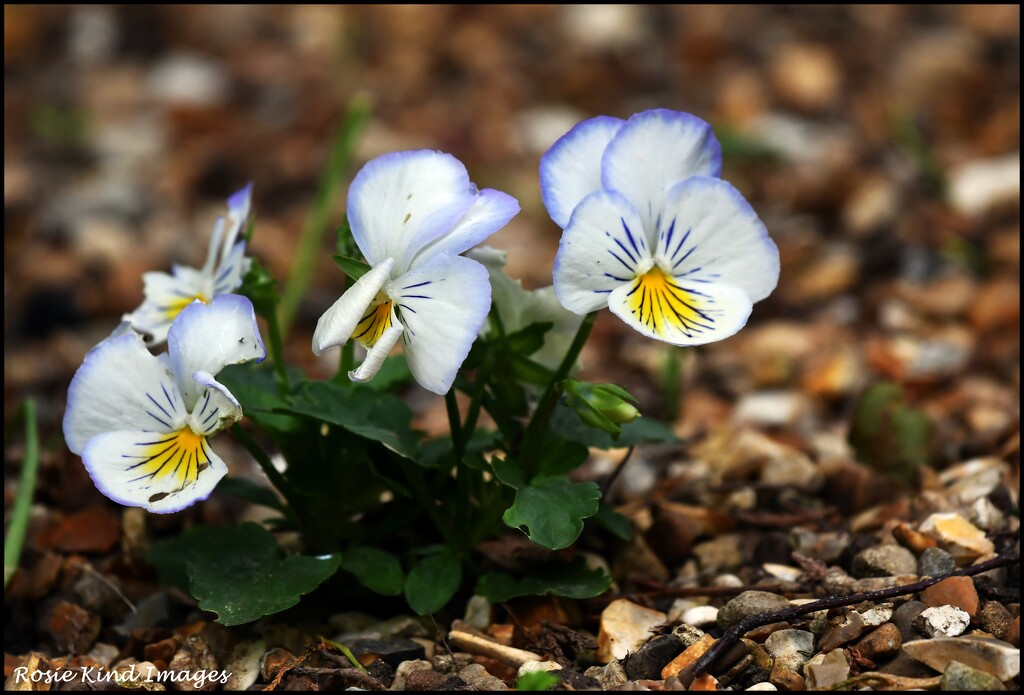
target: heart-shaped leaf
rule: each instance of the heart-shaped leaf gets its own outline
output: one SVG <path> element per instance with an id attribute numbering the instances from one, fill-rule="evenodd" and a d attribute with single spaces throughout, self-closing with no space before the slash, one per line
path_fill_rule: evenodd
<path id="1" fill-rule="evenodd" d="M 398 560 L 395 556 L 387 552 L 368 546 L 358 546 L 350 549 L 344 553 L 341 565 L 342 569 L 354 575 L 362 585 L 379 594 L 391 596 L 402 594 L 405 578 Z"/>
<path id="2" fill-rule="evenodd" d="M 600 491 L 595 482 L 573 483 L 565 477 L 548 477 L 534 480 L 527 486 L 517 490 L 514 504 L 503 514 L 503 520 L 508 526 L 524 530 L 533 542 L 551 549 L 562 549 L 572 544 L 583 530 L 583 519 L 597 514 Z"/>
<path id="3" fill-rule="evenodd" d="M 229 626 L 251 622 L 263 616 L 279 612 L 297 604 L 300 596 L 313 590 L 338 570 L 340 559 L 338 555 L 310 556 L 285 556 L 272 535 L 259 525 L 248 523 L 238 527 L 222 528 L 208 527 L 204 533 L 194 536 L 186 567 L 190 580 L 190 592 L 197 600 L 201 609 L 218 613 L 218 622 Z"/>
<path id="4" fill-rule="evenodd" d="M 405 585 L 405 595 L 410 607 L 420 615 L 433 613 L 443 608 L 454 595 L 461 584 L 462 573 L 461 560 L 451 553 L 442 553 L 425 558 L 415 565 L 409 573 Z"/>

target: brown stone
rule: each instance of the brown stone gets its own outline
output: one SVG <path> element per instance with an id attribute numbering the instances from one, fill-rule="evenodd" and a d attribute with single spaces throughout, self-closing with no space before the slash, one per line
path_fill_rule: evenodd
<path id="1" fill-rule="evenodd" d="M 76 654 L 86 653 L 98 637 L 101 627 L 101 622 L 99 617 L 74 603 L 62 601 L 54 605 L 44 624 L 45 631 L 53 638 L 55 644 L 60 651 Z"/>
<path id="2" fill-rule="evenodd" d="M 171 637 L 145 646 L 144 651 L 144 658 L 148 661 L 152 662 L 159 660 L 169 664 L 181 645 L 182 641 L 181 637 Z"/>
<path id="3" fill-rule="evenodd" d="M 716 640 L 711 635 L 703 635 L 698 641 L 694 643 L 671 661 L 662 669 L 661 674 L 662 679 L 666 679 L 677 674 L 684 669 L 692 664 L 710 648 Z"/>
<path id="4" fill-rule="evenodd" d="M 899 522 L 892 530 L 893 535 L 899 543 L 919 555 L 925 550 L 930 547 L 937 547 L 938 544 L 936 540 L 918 532 L 905 522 Z"/>
<path id="5" fill-rule="evenodd" d="M 717 691 L 718 682 L 714 677 L 709 674 L 705 673 L 695 679 L 688 689 L 692 691 Z"/>
<path id="6" fill-rule="evenodd" d="M 806 690 L 806 682 L 804 677 L 797 672 L 783 666 L 777 660 L 773 667 L 768 681 L 782 690 L 801 691 Z"/>
<path id="7" fill-rule="evenodd" d="M 1019 630 L 1019 616 L 1017 616 L 1011 624 L 1005 638 L 1007 642 L 1018 648 L 1020 647 Z"/>
<path id="8" fill-rule="evenodd" d="M 466 685 L 465 681 L 457 676 L 444 674 L 434 671 L 425 671 L 415 671 L 411 673 L 406 677 L 405 688 L 408 691 L 449 691 Z"/>
<path id="9" fill-rule="evenodd" d="M 960 608 L 973 618 L 977 615 L 980 607 L 980 601 L 972 579 L 968 577 L 950 577 L 924 590 L 921 594 L 921 599 L 927 606 L 932 607 L 950 605 Z"/>
<path id="10" fill-rule="evenodd" d="M 862 638 L 855 645 L 861 655 L 872 660 L 890 657 L 898 653 L 902 644 L 902 639 L 899 629 L 893 623 L 886 623 Z"/>
<path id="11" fill-rule="evenodd" d="M 106 553 L 115 547 L 121 537 L 121 525 L 119 516 L 107 507 L 94 507 L 68 516 L 44 529 L 35 536 L 35 543 L 41 548 L 69 553 Z"/>

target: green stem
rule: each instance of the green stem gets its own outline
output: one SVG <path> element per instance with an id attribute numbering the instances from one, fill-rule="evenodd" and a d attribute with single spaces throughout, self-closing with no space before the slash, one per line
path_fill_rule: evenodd
<path id="1" fill-rule="evenodd" d="M 534 464 L 549 421 L 562 391 L 562 384 L 575 364 L 596 320 L 597 312 L 592 312 L 584 318 L 563 360 L 545 390 L 531 419 L 526 431 L 521 452 L 521 461 L 528 472 L 532 475 L 534 471 Z"/>
<path id="2" fill-rule="evenodd" d="M 358 95 L 351 100 L 343 121 L 337 130 L 324 172 L 317 189 L 313 205 L 303 227 L 279 309 L 282 335 L 287 335 L 313 274 L 312 270 L 321 251 L 322 242 L 329 225 L 333 201 L 340 190 L 343 178 L 351 161 L 357 139 L 370 116 L 372 103 L 368 96 Z"/>
<path id="3" fill-rule="evenodd" d="M 233 433 L 238 441 L 247 449 L 260 466 L 270 481 L 283 496 L 287 504 L 286 514 L 291 521 L 298 524 L 297 514 L 302 507 L 297 493 L 293 487 L 276 468 L 271 461 L 270 457 L 242 426 L 236 423 L 232 428 Z"/>
<path id="4" fill-rule="evenodd" d="M 280 325 L 276 311 L 272 310 L 266 315 L 270 336 L 271 358 L 274 366 L 279 393 L 281 397 L 286 397 L 291 390 L 283 353 L 283 343 Z"/>
<path id="5" fill-rule="evenodd" d="M 23 404 L 25 427 L 25 449 L 23 465 L 4 546 L 4 584 L 5 590 L 18 567 L 26 533 L 38 474 L 39 460 L 39 441 L 36 417 L 36 407 L 33 398 L 26 398 Z"/>
<path id="6" fill-rule="evenodd" d="M 460 464 L 463 456 L 465 443 L 463 437 L 463 431 L 461 423 L 461 417 L 459 411 L 454 389 L 451 389 L 446 393 L 445 398 L 446 409 L 450 428 L 450 433 L 453 444 L 454 461 L 456 466 Z"/>

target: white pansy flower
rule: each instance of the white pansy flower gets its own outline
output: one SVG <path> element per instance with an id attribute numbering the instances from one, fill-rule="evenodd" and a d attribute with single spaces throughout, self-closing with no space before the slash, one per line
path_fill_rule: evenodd
<path id="1" fill-rule="evenodd" d="M 311 344 L 316 355 L 354 339 L 369 351 L 362 364 L 348 375 L 355 381 L 367 381 L 373 377 L 400 338 L 412 374 L 421 386 L 440 395 L 448 392 L 488 312 L 492 295 L 486 269 L 481 264 L 459 255 L 503 227 L 520 210 L 516 199 L 490 188 L 479 192 L 460 161 L 451 155 L 429 149 L 388 154 L 368 162 L 355 177 L 348 194 L 348 218 L 356 244 L 371 267 L 319 320 Z"/>
<path id="2" fill-rule="evenodd" d="M 156 271 L 143 274 L 145 300 L 135 311 L 124 315 L 123 320 L 130 322 L 134 329 L 146 335 L 150 346 L 163 343 L 176 316 L 195 299 L 208 304 L 217 295 L 230 293 L 239 288 L 251 266 L 251 259 L 245 256 L 246 242 L 238 238 L 250 213 L 252 183 L 228 198 L 228 218 L 221 217 L 217 219 L 210 242 L 206 261 L 202 269 L 174 264 L 171 274 Z"/>
<path id="3" fill-rule="evenodd" d="M 650 337 L 677 345 L 699 345 L 730 337 L 746 324 L 754 303 L 768 297 L 779 278 L 779 251 L 754 211 L 734 187 L 720 179 L 721 149 L 708 124 L 691 114 L 660 109 L 637 113 L 627 121 L 602 116 L 577 124 L 542 157 L 540 171 L 543 200 L 551 217 L 564 231 L 555 261 L 554 286 L 561 304 L 582 315 L 606 306 L 631 327 Z"/>
<path id="4" fill-rule="evenodd" d="M 97 488 L 114 501 L 158 513 L 171 513 L 207 498 L 228 468 L 211 448 L 207 439 L 242 418 L 242 409 L 232 394 L 214 378 L 223 367 L 252 360 L 261 361 L 266 355 L 250 300 L 240 295 L 220 295 L 208 304 L 196 301 L 182 309 L 168 334 L 168 351 L 158 356 L 151 355 L 140 336 L 125 324 L 89 352 L 70 384 L 63 428 L 69 450 L 80 455 Z"/>
<path id="5" fill-rule="evenodd" d="M 531 291 L 523 289 L 521 280 L 511 278 L 503 271 L 507 258 L 507 252 L 487 246 L 482 246 L 467 252 L 467 256 L 483 264 L 488 269 L 492 290 L 492 299 L 507 333 L 514 333 L 531 325 L 541 323 L 553 323 L 552 327 L 545 333 L 543 345 L 529 358 L 552 370 L 557 369 L 567 352 L 583 319 L 581 315 L 569 311 L 562 307 L 557 298 L 553 286 L 548 286 Z"/>

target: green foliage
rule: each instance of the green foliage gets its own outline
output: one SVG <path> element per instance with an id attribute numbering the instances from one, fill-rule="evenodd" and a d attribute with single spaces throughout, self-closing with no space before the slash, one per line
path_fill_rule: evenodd
<path id="1" fill-rule="evenodd" d="M 189 590 L 198 601 L 201 609 L 218 613 L 217 621 L 228 626 L 242 624 L 286 609 L 297 604 L 300 596 L 310 592 L 336 572 L 341 559 L 338 555 L 312 556 L 285 556 L 270 533 L 256 524 L 248 523 L 237 527 L 198 527 L 173 541 L 154 546 L 148 558 L 164 573 L 171 573 L 173 582 L 180 583 L 183 574 L 189 578 Z"/>
<path id="2" fill-rule="evenodd" d="M 357 280 L 367 273 L 371 269 L 369 265 L 363 262 L 353 258 L 340 255 L 332 255 L 331 257 L 348 278 L 353 281 Z"/>
<path id="3" fill-rule="evenodd" d="M 535 671 L 526 673 L 519 677 L 516 683 L 516 689 L 520 691 L 545 691 L 549 690 L 556 685 L 561 682 L 560 677 L 553 672 L 543 671 Z"/>
<path id="4" fill-rule="evenodd" d="M 533 570 L 524 578 L 518 579 L 504 572 L 493 572 L 481 576 L 476 586 L 476 593 L 485 597 L 494 603 L 503 603 L 518 597 L 536 595 L 551 595 L 577 599 L 591 598 L 599 595 L 608 589 L 611 583 L 611 577 L 600 569 L 587 567 L 585 560 L 578 559 L 570 563 L 555 563 Z"/>
<path id="5" fill-rule="evenodd" d="M 566 404 L 575 411 L 582 421 L 591 427 L 602 430 L 612 435 L 616 440 L 622 431 L 622 425 L 635 420 L 640 416 L 635 398 L 625 390 L 612 384 L 595 384 L 569 379 L 565 382 Z"/>
<path id="6" fill-rule="evenodd" d="M 862 395 L 857 406 L 849 438 L 859 460 L 877 470 L 895 475 L 907 481 L 912 480 L 917 467 L 928 460 L 930 444 L 931 426 L 925 413 L 908 405 L 903 391 L 898 385 L 888 382 L 881 382 L 873 385 Z"/>
<path id="7" fill-rule="evenodd" d="M 410 607 L 419 615 L 431 614 L 443 608 L 458 590 L 462 579 L 462 568 L 460 559 L 454 553 L 442 552 L 422 559 L 412 568 L 406 580 L 404 592 Z"/>
<path id="8" fill-rule="evenodd" d="M 622 425 L 621 432 L 617 438 L 605 431 L 593 428 L 584 423 L 573 410 L 565 407 L 557 407 L 554 412 L 551 420 L 550 429 L 566 439 L 581 443 L 589 447 L 604 449 L 622 448 L 644 444 L 658 444 L 677 443 L 681 441 L 670 427 L 653 419 L 642 417 Z"/>
<path id="9" fill-rule="evenodd" d="M 342 557 L 341 569 L 354 575 L 361 584 L 379 594 L 391 596 L 402 594 L 405 578 L 399 561 L 393 554 L 368 546 L 358 546 L 349 549 Z"/>
<path id="10" fill-rule="evenodd" d="M 565 477 L 550 477 L 532 480 L 529 485 L 517 490 L 514 504 L 503 514 L 503 520 L 508 526 L 524 530 L 533 542 L 551 549 L 562 549 L 572 544 L 583 530 L 583 519 L 597 514 L 600 491 L 594 482 L 574 483 Z"/>

